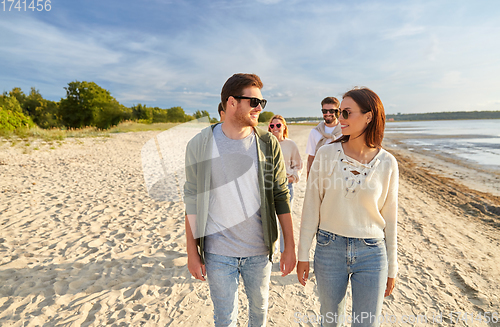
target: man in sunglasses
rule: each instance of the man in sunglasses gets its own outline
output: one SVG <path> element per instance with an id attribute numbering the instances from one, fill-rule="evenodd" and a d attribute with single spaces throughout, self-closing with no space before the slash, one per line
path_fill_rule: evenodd
<path id="1" fill-rule="evenodd" d="M 306 147 L 306 154 L 308 155 L 307 168 L 307 177 L 308 175 L 317 151 L 323 145 L 331 143 L 342 135 L 341 127 L 338 121 L 340 101 L 334 97 L 326 97 L 321 103 L 324 122 L 319 123 L 315 128 L 311 130 Z"/>
<path id="2" fill-rule="evenodd" d="M 263 85 L 259 77 L 253 74 L 235 74 L 226 81 L 221 91 L 221 101 L 225 117 L 224 122 L 207 127 L 189 142 L 186 149 L 186 182 L 184 188 L 184 200 L 186 207 L 186 240 L 189 270 L 194 278 L 204 281 L 207 276 L 214 309 L 215 326 L 237 325 L 238 309 L 238 288 L 241 274 L 249 304 L 249 326 L 266 326 L 267 316 L 269 287 L 274 247 L 278 234 L 276 214 L 281 224 L 286 245 L 281 257 L 280 268 L 284 277 L 295 268 L 295 249 L 285 166 L 279 143 L 271 133 L 256 128 L 259 114 L 268 102 L 262 98 L 261 89 Z"/>

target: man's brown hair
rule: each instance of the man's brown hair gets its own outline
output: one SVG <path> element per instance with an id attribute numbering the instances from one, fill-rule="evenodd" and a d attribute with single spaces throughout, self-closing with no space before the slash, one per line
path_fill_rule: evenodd
<path id="1" fill-rule="evenodd" d="M 333 104 L 338 108 L 340 106 L 340 102 L 337 98 L 333 97 L 325 97 L 321 102 L 321 104 L 322 108 L 324 104 Z"/>
<path id="2" fill-rule="evenodd" d="M 263 84 L 259 77 L 254 74 L 250 74 L 238 73 L 230 77 L 225 83 L 222 89 L 221 94 L 221 101 L 224 112 L 226 109 L 227 101 L 230 96 L 241 96 L 245 88 L 251 87 L 263 88 Z M 241 100 L 237 99 L 238 103 Z"/>

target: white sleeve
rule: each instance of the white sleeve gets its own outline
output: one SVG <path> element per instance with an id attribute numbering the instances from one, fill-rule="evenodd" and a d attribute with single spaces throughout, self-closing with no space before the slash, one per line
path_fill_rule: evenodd
<path id="1" fill-rule="evenodd" d="M 290 167 L 292 171 L 292 176 L 294 176 L 294 183 L 295 183 L 299 182 L 303 166 L 302 160 L 300 156 L 299 150 L 295 142 L 292 141 L 293 146 L 292 147 L 292 153 L 290 163 Z"/>
<path id="2" fill-rule="evenodd" d="M 384 204 L 380 212 L 386 222 L 386 226 L 384 230 L 387 248 L 388 264 L 388 277 L 395 278 L 398 270 L 397 255 L 397 224 L 398 202 L 399 171 L 396 159 L 392 157 L 392 169 L 389 179 L 389 186 L 387 196 Z"/>
<path id="3" fill-rule="evenodd" d="M 320 157 L 316 157 L 312 165 L 309 176 L 307 180 L 306 189 L 302 210 L 301 222 L 297 256 L 299 261 L 309 261 L 309 254 L 312 241 L 318 229 L 320 221 L 320 211 L 323 195 L 323 190 L 319 190 L 323 183 L 317 181 L 321 180 L 319 169 L 320 165 Z"/>
<path id="4" fill-rule="evenodd" d="M 317 131 L 313 129 L 312 131 L 311 129 L 306 147 L 306 154 L 308 155 L 315 156 L 315 152 L 317 143 L 319 140 L 320 139 L 316 139 Z"/>

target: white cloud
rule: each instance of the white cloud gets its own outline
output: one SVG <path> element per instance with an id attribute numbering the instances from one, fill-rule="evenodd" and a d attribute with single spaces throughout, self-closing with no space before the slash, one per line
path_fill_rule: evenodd
<path id="1" fill-rule="evenodd" d="M 422 34 L 426 32 L 426 28 L 423 26 L 414 26 L 407 24 L 402 27 L 390 30 L 385 32 L 385 39 L 394 39 L 406 37 L 419 35 Z"/>
<path id="2" fill-rule="evenodd" d="M 4 55 L 17 61 L 27 64 L 40 62 L 51 65 L 63 65 L 74 66 L 81 65 L 94 68 L 111 64 L 118 63 L 120 59 L 120 54 L 100 44 L 99 41 L 83 33 L 78 35 L 72 35 L 60 30 L 53 26 L 33 19 L 26 18 L 21 21 L 0 21 L 0 28 L 4 37 L 0 50 Z"/>
<path id="3" fill-rule="evenodd" d="M 432 35 L 431 37 L 430 44 L 427 49 L 427 56 L 428 60 L 433 61 L 435 61 L 441 51 L 440 49 L 439 40 L 437 36 L 436 35 Z"/>
<path id="4" fill-rule="evenodd" d="M 465 80 L 462 76 L 462 73 L 458 71 L 453 71 L 446 73 L 441 80 L 442 84 L 447 85 L 457 85 L 462 83 L 466 81 Z"/>
<path id="5" fill-rule="evenodd" d="M 449 88 L 456 89 L 468 81 L 466 79 L 462 77 L 462 73 L 459 71 L 447 71 L 449 72 L 444 72 L 442 76 L 439 79 L 439 80 L 431 84 L 433 88 L 439 88 L 437 89 L 445 88 Z"/>
<path id="6" fill-rule="evenodd" d="M 282 2 L 282 0 L 257 0 L 257 2 L 265 4 L 276 4 Z"/>

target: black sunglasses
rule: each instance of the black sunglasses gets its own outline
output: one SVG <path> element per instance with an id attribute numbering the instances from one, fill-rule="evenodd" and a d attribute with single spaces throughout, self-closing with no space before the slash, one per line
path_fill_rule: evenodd
<path id="1" fill-rule="evenodd" d="M 349 112 L 345 110 L 341 110 L 340 113 L 341 114 L 342 114 L 343 119 L 348 119 L 349 115 Z"/>
<path id="2" fill-rule="evenodd" d="M 278 124 L 270 124 L 269 127 L 272 129 L 274 129 L 274 126 L 276 125 L 276 128 L 281 128 L 282 124 L 280 123 L 276 123 Z"/>
<path id="3" fill-rule="evenodd" d="M 326 113 L 334 114 L 337 118 L 339 115 L 339 109 L 321 109 L 321 110 L 323 114 L 328 114 Z"/>
<path id="4" fill-rule="evenodd" d="M 252 97 L 240 96 L 232 96 L 236 99 L 249 99 L 250 101 L 250 106 L 253 108 L 257 107 L 260 103 L 262 109 L 264 109 L 267 103 L 267 100 L 263 99 L 260 99 Z"/>

